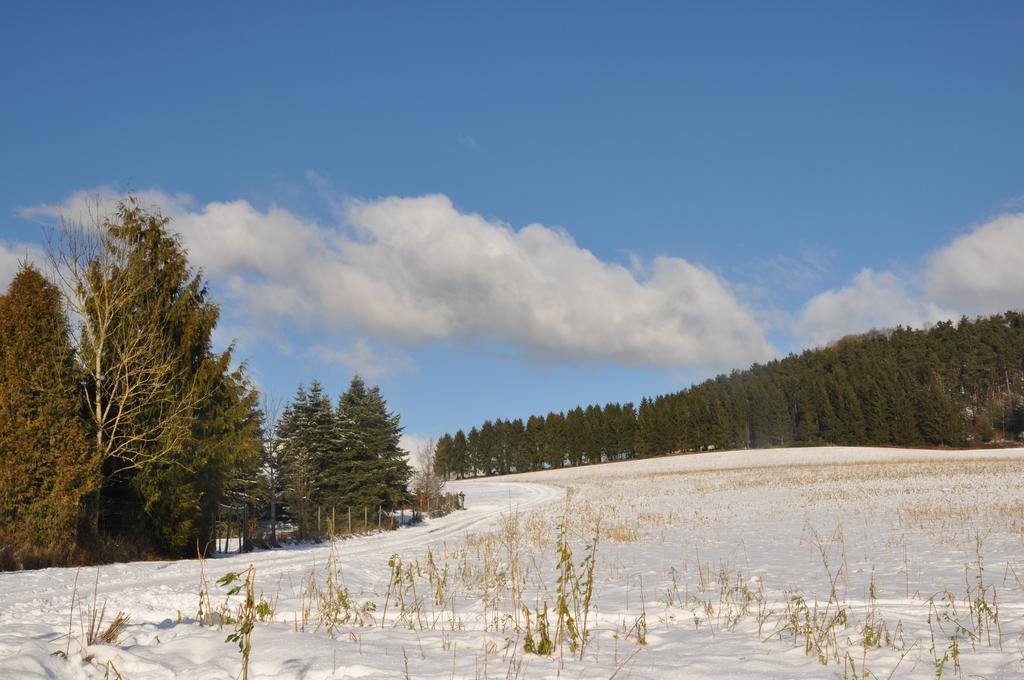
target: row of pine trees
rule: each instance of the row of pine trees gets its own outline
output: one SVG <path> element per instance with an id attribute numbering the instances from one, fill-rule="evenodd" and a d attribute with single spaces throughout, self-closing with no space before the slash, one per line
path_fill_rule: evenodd
<path id="1" fill-rule="evenodd" d="M 267 408 L 242 365 L 234 365 L 232 350 L 214 351 L 211 339 L 220 311 L 166 218 L 129 198 L 107 217 L 87 225 L 64 224 L 50 234 L 50 267 L 45 276 L 36 266 L 24 262 L 0 300 L 0 568 L 106 561 L 149 555 L 183 556 L 208 547 L 220 518 L 242 507 L 251 522 L 277 514 L 296 520 L 308 536 L 310 508 L 323 503 L 365 504 L 388 509 L 404 501 L 410 473 L 398 443 L 401 428 L 376 388 L 367 388 L 357 377 L 334 409 L 318 384 L 299 393 L 275 424 L 267 419 Z"/>
<path id="2" fill-rule="evenodd" d="M 700 450 L 819 445 L 963 446 L 975 442 L 1019 440 L 1024 432 L 1024 315 L 1016 311 L 991 317 L 940 323 L 927 330 L 898 329 L 846 338 L 830 346 L 717 377 L 677 393 L 642 400 L 639 405 L 615 403 L 520 419 L 488 421 L 472 429 L 442 436 L 436 445 L 435 466 L 443 476 L 458 478 L 552 468 Z"/>

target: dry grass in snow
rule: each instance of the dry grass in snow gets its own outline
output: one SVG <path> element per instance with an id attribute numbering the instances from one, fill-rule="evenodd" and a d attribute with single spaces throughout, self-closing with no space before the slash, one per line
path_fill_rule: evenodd
<path id="1" fill-rule="evenodd" d="M 117 565 L 100 568 L 95 604 L 129 617 L 109 642 L 78 634 L 88 623 L 92 570 L 84 570 L 76 588 L 71 569 L 0 575 L 0 675 L 75 677 L 238 677 L 247 658 L 247 677 L 495 678 L 836 677 L 1019 677 L 1024 670 L 1024 450 L 948 452 L 829 448 L 704 454 L 452 483 L 467 494 L 468 511 L 390 534 L 306 548 L 198 561 Z M 50 655 L 66 649 L 68 660 Z"/>

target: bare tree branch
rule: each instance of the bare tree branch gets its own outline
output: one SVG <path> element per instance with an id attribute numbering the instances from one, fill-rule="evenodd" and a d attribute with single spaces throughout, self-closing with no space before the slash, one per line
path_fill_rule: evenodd
<path id="1" fill-rule="evenodd" d="M 51 274 L 62 293 L 70 316 L 79 322 L 75 339 L 77 354 L 88 379 L 86 398 L 95 433 L 95 447 L 106 462 L 107 480 L 124 471 L 162 462 L 181 464 L 173 455 L 190 437 L 195 410 L 202 398 L 192 377 L 183 377 L 178 369 L 180 361 L 157 311 L 149 308 L 147 295 L 152 289 L 155 280 L 140 257 L 133 257 L 132 245 L 112 236 L 109 221 L 101 216 L 98 203 L 85 222 L 76 222 L 62 218 L 58 227 L 47 230 L 47 251 Z M 181 385 L 181 379 L 191 380 L 191 384 Z"/>
<path id="2" fill-rule="evenodd" d="M 412 481 L 412 489 L 415 495 L 422 500 L 439 498 L 444 491 L 445 481 L 437 472 L 435 464 L 437 447 L 434 439 L 430 438 L 416 451 L 417 467 L 413 474 Z"/>

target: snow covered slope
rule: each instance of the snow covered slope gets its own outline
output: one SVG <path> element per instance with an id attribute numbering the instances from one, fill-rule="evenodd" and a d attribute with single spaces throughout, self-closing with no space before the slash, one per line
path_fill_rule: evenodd
<path id="1" fill-rule="evenodd" d="M 412 528 L 348 541 L 206 560 L 205 568 L 212 605 L 233 612 L 241 600 L 213 582 L 222 575 L 254 566 L 256 589 L 276 611 L 254 627 L 249 675 L 254 678 L 665 677 L 937 677 L 1020 677 L 1024 664 L 1024 449 L 960 452 L 833 448 L 699 454 L 452 483 L 467 494 L 468 510 Z M 242 666 L 238 646 L 224 641 L 236 624 L 202 626 L 198 623 L 200 564 L 189 560 L 111 565 L 77 571 L 77 601 L 71 610 L 77 570 L 53 569 L 0 575 L 0 677 L 236 678 Z M 106 604 L 106 620 L 122 609 L 132 618 L 118 644 L 84 645 L 97 575 L 96 602 Z M 528 635 L 535 650 L 541 640 L 546 605 L 551 655 L 526 653 Z M 574 619 L 558 636 L 559 608 Z"/>

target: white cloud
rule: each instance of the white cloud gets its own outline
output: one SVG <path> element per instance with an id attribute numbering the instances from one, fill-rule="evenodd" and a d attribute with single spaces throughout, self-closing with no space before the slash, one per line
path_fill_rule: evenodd
<path id="1" fill-rule="evenodd" d="M 149 191 L 139 195 L 171 216 L 195 263 L 224 285 L 255 321 L 278 323 L 296 322 L 315 328 L 332 328 L 395 343 L 488 339 L 511 343 L 532 356 L 640 364 L 724 368 L 765 359 L 774 354 L 751 310 L 739 302 L 727 282 L 710 270 L 677 257 L 659 257 L 636 268 L 602 260 L 576 244 L 566 232 L 535 223 L 517 230 L 505 223 L 458 211 L 445 195 L 344 202 L 341 226 L 321 226 L 280 208 L 259 211 L 246 201 L 217 202 L 198 207 L 190 197 Z M 62 206 L 40 206 L 20 211 L 25 216 L 46 217 L 81 209 L 93 197 L 117 198 L 111 190 L 76 193 Z M 345 349 L 345 361 L 357 358 Z"/>
<path id="2" fill-rule="evenodd" d="M 868 267 L 860 271 L 847 286 L 818 294 L 808 302 L 798 320 L 795 329 L 798 336 L 810 346 L 820 346 L 849 334 L 903 325 L 917 327 L 956 315 L 921 300 L 919 294 L 901 278 L 890 272 L 876 272 Z"/>
<path id="3" fill-rule="evenodd" d="M 17 243 L 11 243 L 0 241 L 0 295 L 4 294 L 19 269 L 22 262 L 27 261 L 43 270 L 46 261 L 43 252 L 36 246 L 31 244 Z"/>
<path id="4" fill-rule="evenodd" d="M 804 247 L 794 255 L 781 254 L 770 257 L 756 258 L 752 267 L 742 272 L 753 281 L 753 292 L 761 297 L 770 296 L 774 291 L 781 290 L 803 291 L 811 289 L 828 271 L 836 255 L 835 251 L 817 248 Z"/>
<path id="5" fill-rule="evenodd" d="M 925 272 L 925 289 L 930 298 L 966 313 L 977 314 L 995 313 L 1024 308 L 1024 213 L 1003 215 L 956 239 L 930 256 Z"/>
<path id="6" fill-rule="evenodd" d="M 243 200 L 198 204 L 191 196 L 150 189 L 136 193 L 145 205 L 155 206 L 171 218 L 189 250 L 191 260 L 225 288 L 249 330 L 278 337 L 292 324 L 362 340 L 339 348 L 329 342 L 312 349 L 320 358 L 377 376 L 413 371 L 412 360 L 402 352 L 375 348 L 366 337 L 392 345 L 451 340 L 491 339 L 511 344 L 531 356 L 699 368 L 739 367 L 774 354 L 764 335 L 771 312 L 741 303 L 736 289 L 713 271 L 677 257 L 633 258 L 628 266 L 599 259 L 561 230 L 534 223 L 518 229 L 499 221 L 461 212 L 444 195 L 341 202 L 324 195 L 338 209 L 339 225 L 323 226 L 277 207 L 262 211 Z M 918 326 L 944 318 L 998 312 L 1024 305 L 1024 215 L 1016 212 L 983 224 L 926 257 L 923 269 L 905 276 L 864 268 L 845 286 L 818 294 L 810 300 L 790 327 L 800 341 L 817 346 L 848 334 L 900 324 Z M 20 209 L 22 217 L 53 222 L 61 215 L 81 220 L 110 209 L 122 194 L 108 187 L 73 193 L 65 202 Z M 826 260 L 781 257 L 764 266 L 777 285 L 787 275 L 806 286 L 826 269 Z M 0 246 L 0 276 L 9 281 L 26 246 Z M 316 175 L 310 180 L 327 193 L 326 181 Z"/>
<path id="7" fill-rule="evenodd" d="M 399 447 L 410 454 L 410 461 L 413 465 L 418 466 L 422 464 L 422 455 L 425 451 L 425 449 L 435 442 L 435 438 L 428 435 L 403 433 L 400 440 Z"/>
<path id="8" fill-rule="evenodd" d="M 333 289 L 365 290 L 368 295 L 340 301 L 339 315 L 351 316 L 380 336 L 408 339 L 488 337 L 511 342 L 535 355 L 657 364 L 732 365 L 772 354 L 749 310 L 738 303 L 725 282 L 712 272 L 678 258 L 660 257 L 651 262 L 647 274 L 601 260 L 579 246 L 565 232 L 534 223 L 516 231 L 508 225 L 457 211 L 446 196 L 437 195 L 418 198 L 389 198 L 377 201 L 347 203 L 347 220 L 358 238 L 338 244 L 348 261 L 319 283 Z M 371 296 L 378 290 L 372 305 L 354 304 Z M 380 290 L 380 272 L 387 284 Z"/>
<path id="9" fill-rule="evenodd" d="M 317 345 L 310 348 L 310 352 L 324 363 L 343 365 L 371 382 L 387 377 L 415 372 L 415 367 L 412 358 L 403 352 L 392 350 L 384 351 L 371 345 L 366 339 L 360 338 L 350 346 L 341 348 Z"/>
<path id="10" fill-rule="evenodd" d="M 796 335 L 811 345 L 820 345 L 852 333 L 899 325 L 918 327 L 932 322 L 960 317 L 989 314 L 1024 308 L 1024 213 L 1004 215 L 981 225 L 927 256 L 923 268 L 907 277 L 865 269 L 861 270 L 847 286 L 818 294 L 807 303 L 795 326 Z"/>
<path id="11" fill-rule="evenodd" d="M 47 224 L 55 224 L 64 219 L 77 223 L 89 224 L 110 214 L 116 205 L 126 194 L 111 187 L 104 186 L 93 189 L 76 191 L 59 204 L 45 204 L 23 207 L 16 210 L 17 216 Z M 149 189 L 132 192 L 145 207 L 159 207 L 166 215 L 174 217 L 194 207 L 195 201 L 190 195 L 181 193 L 171 195 L 157 189 Z"/>

